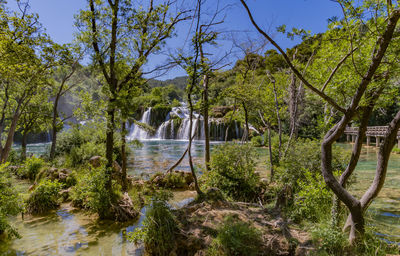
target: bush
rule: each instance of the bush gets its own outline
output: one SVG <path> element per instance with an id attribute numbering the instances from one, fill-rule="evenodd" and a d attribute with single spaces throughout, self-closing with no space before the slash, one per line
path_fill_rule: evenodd
<path id="1" fill-rule="evenodd" d="M 251 144 L 256 147 L 262 147 L 264 145 L 263 142 L 263 138 L 260 136 L 255 136 L 251 138 Z"/>
<path id="2" fill-rule="evenodd" d="M 350 246 L 348 240 L 347 236 L 340 230 L 324 224 L 318 226 L 312 230 L 312 237 L 316 246 L 317 244 L 317 251 L 318 255 L 330 255 L 334 256 L 349 255 L 374 255 L 379 256 L 392 255 L 396 255 L 400 253 L 400 249 L 398 245 L 394 244 L 390 244 L 385 241 L 381 239 L 377 236 L 375 231 L 368 227 L 367 227 L 363 238 L 354 246 Z"/>
<path id="3" fill-rule="evenodd" d="M 32 214 L 42 214 L 54 209 L 56 209 L 59 205 L 58 201 L 59 197 L 59 192 L 63 185 L 56 180 L 52 181 L 47 179 L 43 179 L 38 185 L 35 189 L 30 195 L 27 201 L 27 211 Z"/>
<path id="4" fill-rule="evenodd" d="M 280 165 L 276 171 L 276 180 L 282 186 L 286 186 L 290 187 L 291 193 L 287 196 L 289 199 L 288 206 L 289 215 L 297 221 L 305 219 L 315 221 L 325 217 L 329 212 L 332 205 L 332 194 L 326 185 L 321 174 L 321 159 L 320 142 L 317 141 L 299 139 L 294 141 L 285 158 L 282 159 Z M 346 167 L 348 154 L 337 147 L 333 147 L 333 159 L 332 163 L 333 171 L 337 177 Z"/>
<path id="5" fill-rule="evenodd" d="M 75 167 L 84 164 L 93 156 L 99 155 L 100 156 L 105 156 L 106 130 L 105 123 L 101 122 L 89 122 L 84 125 L 75 125 L 70 129 L 61 133 L 60 133 L 56 149 L 56 155 L 59 157 L 64 157 L 68 166 Z M 114 150 L 113 148 L 114 159 L 120 163 L 122 159 L 121 146 L 121 139 L 119 133 L 115 133 Z M 126 154 L 129 155 L 131 151 L 129 147 L 126 147 Z"/>
<path id="6" fill-rule="evenodd" d="M 294 202 L 291 211 L 291 216 L 294 220 L 299 221 L 305 219 L 307 219 L 314 222 L 320 220 L 328 214 L 331 208 L 332 198 L 333 194 L 326 185 L 321 175 L 322 174 L 313 174 L 307 170 L 302 170 L 305 176 L 305 180 L 299 180 L 298 185 L 299 189 L 295 196 Z"/>
<path id="7" fill-rule="evenodd" d="M 318 250 L 320 254 L 323 252 L 327 253 L 329 255 L 345 255 L 345 249 L 348 244 L 348 240 L 344 233 L 340 230 L 336 228 L 332 228 L 328 223 L 324 225 L 320 225 L 312 231 L 312 236 L 315 243 L 319 245 Z"/>
<path id="8" fill-rule="evenodd" d="M 320 141 L 298 139 L 297 141 L 293 141 L 291 146 L 288 151 L 286 157 L 282 159 L 279 168 L 277 168 L 276 175 L 277 180 L 281 183 L 290 185 L 294 192 L 297 192 L 299 181 L 307 182 L 308 177 L 305 176 L 308 171 L 316 180 L 316 175 L 320 175 L 321 171 L 321 148 Z M 333 147 L 333 152 L 332 167 L 333 171 L 339 174 L 346 168 L 349 154 L 338 147 Z"/>
<path id="9" fill-rule="evenodd" d="M 100 218 L 105 219 L 110 219 L 111 209 L 112 203 L 117 201 L 121 196 L 119 192 L 120 188 L 117 184 L 113 183 L 113 190 L 110 192 L 106 185 L 108 179 L 108 175 L 105 167 L 101 166 L 101 167 L 91 170 L 86 170 L 86 173 L 77 178 L 77 184 L 72 188 L 71 193 L 71 197 L 73 205 L 78 207 L 83 208 L 95 213 L 98 213 Z"/>
<path id="10" fill-rule="evenodd" d="M 147 255 L 169 255 L 175 246 L 175 239 L 178 229 L 176 221 L 166 201 L 170 195 L 160 194 L 154 197 L 149 208 L 146 212 L 146 217 L 141 228 L 137 228 L 134 232 L 130 233 L 128 239 L 136 244 L 141 240 L 144 244 Z"/>
<path id="11" fill-rule="evenodd" d="M 0 165 L 0 235 L 6 233 L 8 237 L 19 237 L 17 230 L 8 223 L 8 217 L 12 215 L 16 215 L 23 210 L 23 203 L 21 199 L 15 190 L 12 185 L 11 176 L 7 169 L 8 164 Z"/>
<path id="12" fill-rule="evenodd" d="M 219 189 L 227 196 L 235 200 L 251 201 L 256 199 L 259 193 L 259 177 L 255 172 L 255 167 L 256 165 L 255 160 L 256 154 L 251 145 L 243 145 L 231 143 L 215 146 L 210 164 L 211 170 L 202 176 L 203 183 L 205 187 L 215 187 Z"/>
<path id="13" fill-rule="evenodd" d="M 391 153 L 400 154 L 400 148 L 394 147 L 392 151 L 393 152 Z"/>
<path id="14" fill-rule="evenodd" d="M 42 159 L 34 156 L 30 158 L 27 158 L 25 162 L 24 163 L 24 167 L 19 169 L 18 173 L 17 175 L 23 178 L 27 178 L 31 180 L 35 180 L 36 176 L 39 172 L 41 168 L 45 166 L 46 162 Z"/>
<path id="15" fill-rule="evenodd" d="M 207 255 L 214 256 L 220 255 L 239 256 L 255 256 L 260 254 L 262 246 L 261 232 L 248 223 L 239 220 L 229 215 L 225 220 L 223 226 L 219 228 L 217 237 L 213 240 L 212 245 L 208 251 Z"/>

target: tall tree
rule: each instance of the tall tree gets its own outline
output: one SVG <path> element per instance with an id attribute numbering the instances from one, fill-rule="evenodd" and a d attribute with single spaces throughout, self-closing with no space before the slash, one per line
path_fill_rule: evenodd
<path id="1" fill-rule="evenodd" d="M 386 72 L 390 72 L 396 64 L 396 55 L 390 55 L 398 45 L 393 40 L 397 24 L 400 18 L 400 10 L 398 6 L 394 6 L 390 1 L 385 5 L 368 1 L 363 8 L 356 8 L 347 1 L 336 1 L 341 5 L 344 15 L 344 19 L 332 21 L 331 28 L 332 33 L 343 33 L 347 50 L 342 56 L 351 55 L 347 62 L 353 71 L 352 75 L 357 78 L 355 82 L 347 86 L 338 87 L 343 90 L 348 90 L 350 97 L 345 97 L 342 103 L 326 90 L 331 84 L 338 85 L 331 81 L 336 77 L 337 72 L 345 61 L 339 61 L 326 80 L 319 89 L 300 73 L 297 67 L 293 64 L 288 56 L 276 42 L 264 31 L 256 23 L 249 8 L 244 0 L 240 0 L 247 12 L 252 23 L 257 30 L 261 34 L 278 49 L 291 69 L 304 84 L 308 88 L 323 99 L 340 113 L 340 119 L 326 134 L 321 145 L 321 160 L 322 174 L 327 185 L 348 209 L 350 213 L 346 226 L 350 227 L 349 241 L 353 243 L 364 234 L 364 213 L 372 201 L 378 194 L 384 184 L 388 161 L 400 126 L 400 110 L 390 123 L 384 141 L 379 150 L 375 177 L 370 187 L 359 200 L 352 195 L 335 177 L 332 170 L 332 144 L 343 135 L 346 127 L 359 112 L 363 101 L 370 96 L 380 91 L 378 84 L 374 82 Z M 361 19 L 363 12 L 371 7 L 375 8 L 377 16 L 367 21 Z M 354 169 L 358 161 L 357 153 L 360 147 L 354 147 L 352 152 L 355 156 L 350 159 L 349 167 L 350 171 Z M 368 60 L 362 59 L 365 56 L 373 56 Z M 334 26 L 338 26 L 344 29 L 335 29 Z M 382 62 L 385 57 L 385 63 Z"/>
<path id="2" fill-rule="evenodd" d="M 0 127 L 0 139 L 6 131 L 7 133 L 5 144 L 0 143 L 0 158 L 1 162 L 6 162 L 9 155 L 20 116 L 35 95 L 41 92 L 42 88 L 46 87 L 46 82 L 58 57 L 57 45 L 53 44 L 46 34 L 41 31 L 41 27 L 37 15 L 28 13 L 28 5 L 19 2 L 21 13 L 17 13 L 9 14 L 4 11 L 0 12 L 0 22 L 2 23 L 0 35 L 0 72 L 1 76 L 0 83 L 1 90 L 0 95 L 1 108 Z"/>
<path id="3" fill-rule="evenodd" d="M 175 26 L 179 22 L 186 19 L 184 11 L 173 15 L 169 9 L 173 2 L 167 1 L 163 4 L 155 5 L 153 0 L 146 5 L 139 5 L 135 8 L 132 1 L 128 0 L 114 0 L 102 1 L 88 0 L 88 5 L 87 10 L 82 10 L 77 19 L 78 26 L 82 31 L 78 38 L 90 47 L 92 51 L 93 63 L 96 64 L 103 74 L 105 82 L 104 88 L 108 95 L 107 112 L 106 149 L 107 166 L 109 167 L 107 188 L 111 188 L 111 177 L 110 168 L 113 162 L 114 132 L 116 128 L 116 121 L 115 116 L 118 109 L 119 100 L 124 91 L 129 91 L 132 86 L 136 86 L 136 81 L 141 78 L 143 65 L 147 62 L 149 56 L 158 51 L 165 40 L 172 36 Z"/>

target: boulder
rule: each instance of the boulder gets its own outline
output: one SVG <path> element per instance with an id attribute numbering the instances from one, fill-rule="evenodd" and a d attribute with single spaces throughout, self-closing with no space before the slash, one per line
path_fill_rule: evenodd
<path id="1" fill-rule="evenodd" d="M 95 168 L 96 168 L 100 167 L 101 163 L 101 156 L 94 156 L 89 159 L 89 164 L 93 166 Z"/>

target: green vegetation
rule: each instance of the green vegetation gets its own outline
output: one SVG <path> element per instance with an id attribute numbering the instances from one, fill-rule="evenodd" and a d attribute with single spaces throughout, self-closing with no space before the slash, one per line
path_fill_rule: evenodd
<path id="1" fill-rule="evenodd" d="M 150 205 L 146 211 L 146 217 L 141 228 L 137 228 L 134 232 L 129 235 L 129 240 L 135 243 L 144 242 L 145 251 L 147 255 L 168 255 L 175 247 L 175 240 L 178 229 L 175 219 L 166 201 L 171 196 L 162 192 L 154 197 L 151 201 Z"/>
<path id="2" fill-rule="evenodd" d="M 243 256 L 247 255 L 252 256 L 258 256 L 261 252 L 262 242 L 261 233 L 254 227 L 249 223 L 244 222 L 232 216 L 228 216 L 225 221 L 222 227 L 219 228 L 217 237 L 213 240 L 212 245 L 208 250 L 207 255 L 213 256 L 222 255 L 227 255 Z"/>
<path id="3" fill-rule="evenodd" d="M 28 158 L 24 163 L 24 168 L 22 169 L 22 173 L 18 175 L 22 177 L 26 177 L 31 180 L 35 180 L 36 176 L 39 172 L 41 168 L 45 166 L 46 163 L 45 162 L 43 159 L 34 157 L 30 157 L 32 158 Z"/>
<path id="4" fill-rule="evenodd" d="M 56 209 L 59 205 L 59 193 L 63 185 L 57 181 L 53 181 L 45 179 L 40 182 L 30 195 L 28 199 L 26 208 L 28 213 L 35 214 L 41 214 L 46 213 L 51 210 Z"/>
<path id="5" fill-rule="evenodd" d="M 208 211 L 215 215 L 214 206 L 226 210 L 243 207 L 246 216 L 253 213 L 279 219 L 273 227 L 284 233 L 294 226 L 311 235 L 313 249 L 319 255 L 379 255 L 399 253 L 399 247 L 389 245 L 370 229 L 369 207 L 386 188 L 387 180 L 390 158 L 400 153 L 397 143 L 400 126 L 399 40 L 400 6 L 399 1 L 334 1 L 342 13 L 329 19 L 326 30 L 316 35 L 302 28 L 277 27 L 278 32 L 299 43 L 285 50 L 279 46 L 284 37 L 277 37 L 278 42 L 257 24 L 260 18 L 252 15 L 256 5 L 247 6 L 247 0 L 238 0 L 251 20 L 251 24 L 264 40 L 258 40 L 252 32 L 246 37 L 239 32 L 231 36 L 232 52 L 224 52 L 225 18 L 232 12 L 212 1 L 193 1 L 189 3 L 190 10 L 174 1 L 135 3 L 129 0 L 119 1 L 88 0 L 75 16 L 76 33 L 70 44 L 59 45 L 48 35 L 37 14 L 32 14 L 29 1 L 16 1 L 18 8 L 11 9 L 5 0 L 0 2 L 0 239 L 19 237 L 10 220 L 17 214 L 44 215 L 66 203 L 97 216 L 102 220 L 126 222 L 135 220 L 145 204 L 146 216 L 142 226 L 128 238 L 135 243 L 142 241 L 148 255 L 167 255 L 177 253 L 182 237 L 194 243 L 193 234 L 182 234 L 177 212 L 169 208 L 170 197 L 162 189 L 186 190 L 194 189 L 198 199 L 186 207 L 193 212 Z M 208 229 L 207 238 L 202 237 L 195 248 L 201 250 L 207 248 L 208 255 L 263 255 L 262 237 L 268 237 L 251 224 L 231 216 L 215 231 L 205 221 L 195 228 Z M 189 140 L 181 159 L 165 174 L 170 158 L 160 160 L 156 168 L 141 176 L 132 177 L 136 160 L 131 146 L 141 144 L 129 136 L 132 124 L 154 135 L 158 128 L 170 137 L 184 134 Z M 380 126 L 381 145 L 377 150 L 376 168 L 370 180 L 357 175 L 356 169 L 363 156 L 362 149 L 369 126 Z M 189 29 L 185 34 L 193 35 L 175 49 L 168 49 L 170 63 L 159 63 L 153 68 L 153 56 L 164 52 L 174 36 L 182 32 L 182 27 Z M 51 136 L 50 150 L 41 156 L 31 156 L 27 145 L 44 139 Z M 165 75 L 176 66 L 185 71 L 185 76 L 160 82 L 152 78 Z M 336 144 L 351 134 L 355 140 L 350 153 Z M 204 160 L 194 151 L 192 139 L 204 139 Z M 291 254 L 299 242 L 286 235 L 288 246 L 282 254 Z M 176 171 L 182 159 L 187 160 L 191 172 Z M 236 141 L 210 147 L 210 138 Z M 179 116 L 168 115 L 172 109 L 181 106 Z M 398 189 L 390 193 L 391 202 L 398 197 Z M 363 183 L 362 190 L 353 189 L 357 183 Z M 265 48 L 266 43 L 273 45 L 275 49 Z M 148 180 L 147 173 L 157 173 Z"/>
<path id="6" fill-rule="evenodd" d="M 206 172 L 201 178 L 205 187 L 215 187 L 221 190 L 227 197 L 240 201 L 252 201 L 256 200 L 259 192 L 259 183 L 260 177 L 255 172 L 255 167 L 256 165 L 255 160 L 256 154 L 253 148 L 249 145 L 243 145 L 232 143 L 228 143 L 215 147 L 214 149 L 210 165 L 210 171 Z"/>
<path id="7" fill-rule="evenodd" d="M 117 202 L 117 201 L 121 196 L 120 190 L 120 186 L 114 183 L 113 186 L 113 190 L 110 192 L 106 187 L 106 179 L 105 175 L 107 175 L 106 169 L 103 165 L 101 167 L 83 171 L 85 173 L 78 177 L 76 186 L 72 187 L 71 196 L 73 205 L 78 207 L 83 208 L 95 213 L 99 214 L 99 217 L 104 219 L 113 218 L 112 213 L 112 204 Z"/>
<path id="8" fill-rule="evenodd" d="M 0 242 L 2 239 L 2 234 L 6 234 L 9 237 L 20 237 L 17 231 L 8 221 L 8 217 L 11 216 L 16 215 L 22 211 L 23 207 L 23 203 L 17 192 L 13 189 L 11 176 L 7 168 L 7 164 L 2 164 L 0 167 Z"/>

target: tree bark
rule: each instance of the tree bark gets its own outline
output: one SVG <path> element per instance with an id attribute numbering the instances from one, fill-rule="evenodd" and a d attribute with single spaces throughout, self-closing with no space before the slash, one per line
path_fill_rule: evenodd
<path id="1" fill-rule="evenodd" d="M 248 110 L 247 110 L 245 102 L 243 100 L 242 104 L 245 116 L 245 131 L 242 138 L 242 142 L 247 142 L 249 137 L 249 132 L 248 115 Z"/>
<path id="2" fill-rule="evenodd" d="M 208 114 L 209 110 L 208 93 L 208 88 L 209 78 L 207 74 L 205 74 L 203 78 L 203 115 L 204 123 L 205 143 L 205 162 L 206 170 L 209 171 L 210 167 L 209 168 L 210 158 L 210 145 L 209 124 L 209 118 Z"/>
<path id="3" fill-rule="evenodd" d="M 58 109 L 58 104 L 60 96 L 60 95 L 61 94 L 57 93 L 54 103 L 53 109 L 52 126 L 52 141 L 50 153 L 50 160 L 53 160 L 55 156 L 56 147 L 57 139 L 57 124 L 58 112 L 57 107 Z"/>
<path id="4" fill-rule="evenodd" d="M 24 131 L 22 135 L 21 152 L 21 161 L 25 161 L 26 160 L 27 152 L 27 132 Z"/>
<path id="5" fill-rule="evenodd" d="M 122 185 L 122 189 L 125 191 L 127 191 L 128 186 L 127 181 L 127 165 L 126 146 L 126 124 L 123 120 L 121 123 L 122 130 L 121 133 L 121 139 L 122 141 L 121 146 L 122 164 Z"/>
<path id="6" fill-rule="evenodd" d="M 189 164 L 193 178 L 194 178 L 195 188 L 199 196 L 201 196 L 204 194 L 203 193 L 200 188 L 198 183 L 197 176 L 195 172 L 193 163 L 192 159 L 191 150 L 193 136 L 192 138 L 193 119 L 193 106 L 191 98 L 191 90 L 189 90 L 188 97 L 189 105 L 190 109 L 189 122 L 189 139 L 188 152 Z"/>
<path id="7" fill-rule="evenodd" d="M 112 177 L 113 155 L 114 138 L 115 120 L 115 110 L 113 105 L 114 101 L 113 99 L 110 99 L 108 103 L 107 116 L 107 120 L 106 141 L 106 154 L 107 166 L 106 164 L 107 169 L 106 173 L 108 177 L 107 178 L 106 186 L 111 192 L 112 186 Z"/>
<path id="8" fill-rule="evenodd" d="M 231 116 L 228 122 L 227 127 L 225 133 L 225 142 L 229 141 L 228 140 L 228 135 L 229 129 L 231 126 L 231 125 L 233 118 L 234 115 L 236 110 L 236 99 L 235 101 L 233 111 Z M 238 137 L 237 139 L 239 139 Z"/>
<path id="9" fill-rule="evenodd" d="M 13 116 L 9 130 L 5 145 L 1 153 L 1 163 L 5 163 L 7 161 L 13 142 L 14 136 L 19 118 L 19 109 L 20 107 L 18 106 L 16 111 Z"/>

